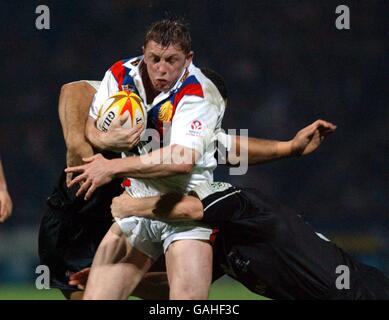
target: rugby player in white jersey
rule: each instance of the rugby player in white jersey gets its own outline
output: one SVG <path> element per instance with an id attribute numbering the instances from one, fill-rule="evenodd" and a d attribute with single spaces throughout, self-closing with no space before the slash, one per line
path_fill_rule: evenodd
<path id="1" fill-rule="evenodd" d="M 154 24 L 146 36 L 144 46 L 144 57 L 139 57 L 116 63 L 107 72 L 94 99 L 87 124 L 87 137 L 96 147 L 119 150 L 113 145 L 106 142 L 104 134 L 95 128 L 95 121 L 100 107 L 107 98 L 119 90 L 128 89 L 141 96 L 149 115 L 149 122 L 160 134 L 163 140 L 171 139 L 168 146 L 144 155 L 120 159 L 108 160 L 99 155 L 86 160 L 87 164 L 79 167 L 67 168 L 66 172 L 81 173 L 69 183 L 69 187 L 83 181 L 78 195 L 85 193 L 85 199 L 89 198 L 98 187 L 111 181 L 113 176 L 131 177 L 131 187 L 126 189 L 132 197 L 145 197 L 172 191 L 187 192 L 204 182 L 212 182 L 212 172 L 216 166 L 215 147 L 212 141 L 214 134 L 220 127 L 224 112 L 224 101 L 214 84 L 201 73 L 192 63 L 193 54 L 190 48 L 190 36 L 184 25 L 177 21 L 165 20 Z M 94 259 L 84 298 L 89 299 L 126 299 L 156 259 L 165 251 L 167 270 L 170 287 L 170 299 L 207 299 L 211 279 L 212 251 L 209 241 L 212 230 L 198 223 L 167 223 L 139 218 L 131 217 L 118 221 L 114 224 L 101 243 Z M 121 285 L 123 276 L 132 280 L 132 285 L 125 287 Z M 164 124 L 171 123 L 170 133 L 166 134 Z M 179 159 L 174 159 L 174 154 L 180 155 Z"/>
<path id="2" fill-rule="evenodd" d="M 311 153 L 320 145 L 323 138 L 332 132 L 334 128 L 330 123 L 319 120 L 298 132 L 294 139 L 283 142 L 227 135 L 221 132 L 217 135 L 218 145 L 224 145 L 227 152 L 227 161 L 235 163 L 247 161 L 250 164 L 256 164 L 268 161 L 295 155 L 305 155 Z M 200 217 L 198 204 L 190 201 L 175 206 L 170 202 L 179 200 L 179 195 L 172 197 L 166 197 L 162 202 L 149 197 L 131 201 L 129 195 L 125 193 L 121 196 L 115 198 L 112 204 L 112 213 L 114 216 L 123 217 L 134 214 L 139 215 L 146 214 L 147 218 L 149 213 L 144 206 L 151 208 L 155 207 L 155 202 L 161 202 L 161 210 L 167 210 L 171 207 L 177 213 L 181 213 L 187 218 L 195 216 Z M 137 288 L 134 294 L 143 298 L 164 299 L 168 290 L 168 286 L 164 285 L 165 281 L 163 270 L 161 267 L 154 269 L 152 273 L 148 273 L 146 278 Z M 227 99 L 227 93 L 223 79 L 214 72 L 206 69 L 201 69 L 204 74 L 217 86 L 224 99 Z M 213 255 L 214 261 L 213 270 L 214 280 L 221 276 L 220 269 L 221 257 L 224 251 L 214 244 L 213 247 Z M 85 269 L 70 276 L 70 284 L 84 286 L 90 269 Z M 213 184 L 210 190 L 200 190 L 202 193 L 201 197 L 206 197 L 206 192 L 215 192 L 215 187 Z M 247 286 L 247 277 L 235 277 L 233 277 Z M 240 149 L 245 146 L 247 147 L 247 152 L 236 153 L 232 149 Z M 226 234 L 225 236 L 237 245 L 238 241 L 235 239 Z M 285 295 L 278 294 L 273 298 L 285 298 Z M 258 280 L 257 276 L 251 278 L 254 284 Z M 123 283 L 131 280 L 126 278 L 122 278 Z M 253 253 L 255 257 L 256 250 L 253 245 Z M 227 208 L 224 212 L 230 212 Z M 154 271 L 160 271 L 157 275 Z M 289 288 L 286 284 L 283 288 Z M 219 219 L 222 220 L 223 214 Z M 161 211 L 159 208 L 156 212 Z M 130 209 L 126 204 L 130 205 Z M 177 217 L 182 219 L 182 216 Z"/>
<path id="3" fill-rule="evenodd" d="M 65 178 L 63 174 L 53 193 L 48 199 L 48 206 L 41 223 L 39 241 L 39 251 L 41 263 L 50 266 L 50 287 L 61 289 L 65 296 L 71 299 L 81 299 L 83 292 L 78 290 L 77 285 L 84 286 L 90 269 L 81 270 L 90 266 L 97 247 L 112 223 L 110 216 L 110 200 L 120 194 L 118 181 L 113 181 L 102 188 L 88 201 L 77 201 L 74 196 L 78 188 L 67 189 L 65 185 Z M 291 141 L 276 141 L 236 136 L 227 136 L 221 132 L 217 135 L 220 144 L 231 150 L 227 155 L 227 162 L 237 163 L 245 161 L 250 164 L 256 164 L 300 154 L 309 154 L 321 143 L 314 138 L 319 131 L 323 131 L 329 124 L 320 120 L 299 131 Z M 78 81 L 62 86 L 59 102 L 59 113 L 67 149 L 67 166 L 83 164 L 81 158 L 93 155 L 93 150 L 88 141 L 85 140 L 84 131 L 89 108 L 101 81 Z M 159 272 L 166 270 L 163 265 L 165 259 L 160 259 L 133 293 L 133 295 L 146 299 L 165 299 L 168 295 L 169 290 L 165 285 L 165 276 Z M 215 84 L 224 99 L 227 100 L 227 89 L 223 78 L 212 70 L 201 68 L 202 72 Z M 116 131 L 121 126 L 117 123 L 110 125 L 106 135 L 123 135 L 132 146 L 137 140 L 136 130 L 131 129 L 125 132 Z M 91 225 L 87 223 L 93 217 L 95 224 Z M 126 199 L 124 196 L 116 199 Z M 55 239 L 62 239 L 58 243 Z M 247 155 L 247 159 L 241 158 Z M 90 217 L 87 221 L 84 217 Z M 66 223 L 70 219 L 72 223 Z M 242 151 L 238 153 L 233 150 Z"/>

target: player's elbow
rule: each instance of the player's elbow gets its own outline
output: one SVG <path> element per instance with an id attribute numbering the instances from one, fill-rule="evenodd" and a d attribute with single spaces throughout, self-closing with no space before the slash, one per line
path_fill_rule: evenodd
<path id="1" fill-rule="evenodd" d="M 201 202 L 199 200 L 198 204 L 192 207 L 191 215 L 191 219 L 194 220 L 202 220 L 203 216 L 203 207 Z"/>
<path id="2" fill-rule="evenodd" d="M 96 90 L 86 81 L 77 81 L 73 82 L 70 82 L 63 85 L 61 87 L 60 97 L 64 98 L 69 97 L 73 97 L 77 95 L 81 95 L 91 97 L 96 93 Z"/>
<path id="3" fill-rule="evenodd" d="M 187 200 L 185 201 L 185 205 L 183 209 L 183 218 L 187 219 L 188 220 L 201 220 L 203 217 L 203 209 L 202 202 L 196 198 L 191 199 L 193 200 Z"/>
<path id="4" fill-rule="evenodd" d="M 174 172 L 178 174 L 188 174 L 192 172 L 193 166 L 192 164 L 175 164 L 174 167 Z"/>
<path id="5" fill-rule="evenodd" d="M 61 98 L 65 98 L 65 97 L 73 95 L 76 90 L 77 92 L 80 88 L 80 84 L 76 82 L 71 82 L 69 83 L 63 84 L 61 87 L 60 96 Z"/>

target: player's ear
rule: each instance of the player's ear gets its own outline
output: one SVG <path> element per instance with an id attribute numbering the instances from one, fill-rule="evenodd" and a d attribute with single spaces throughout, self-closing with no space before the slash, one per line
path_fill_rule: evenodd
<path id="1" fill-rule="evenodd" d="M 195 52 L 191 51 L 187 54 L 186 55 L 185 60 L 186 58 L 185 64 L 185 68 L 189 66 L 193 59 L 194 53 Z"/>
<path id="2" fill-rule="evenodd" d="M 142 46 L 142 49 L 143 59 L 146 64 L 148 63 L 147 59 L 148 60 L 145 54 L 145 46 Z"/>

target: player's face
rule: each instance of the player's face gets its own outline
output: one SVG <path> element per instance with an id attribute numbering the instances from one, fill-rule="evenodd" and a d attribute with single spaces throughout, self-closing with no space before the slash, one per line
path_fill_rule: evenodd
<path id="1" fill-rule="evenodd" d="M 159 44 L 153 41 L 149 41 L 144 49 L 144 59 L 149 77 L 153 86 L 156 90 L 165 92 L 171 89 L 177 81 L 186 67 L 188 67 L 192 60 L 193 52 L 186 54 L 183 52 L 179 46 L 170 45 L 167 47 L 163 47 Z"/>

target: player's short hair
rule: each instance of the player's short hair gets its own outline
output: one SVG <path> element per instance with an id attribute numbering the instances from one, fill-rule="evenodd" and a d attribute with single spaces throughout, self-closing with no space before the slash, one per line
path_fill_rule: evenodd
<path id="1" fill-rule="evenodd" d="M 212 81 L 217 88 L 221 95 L 224 100 L 227 100 L 228 96 L 227 86 L 225 81 L 223 77 L 220 74 L 213 70 L 208 68 L 201 68 L 201 72 L 209 79 Z"/>
<path id="2" fill-rule="evenodd" d="M 191 37 L 188 28 L 187 24 L 181 19 L 164 19 L 156 22 L 151 25 L 145 36 L 144 43 L 145 48 L 149 41 L 154 41 L 164 47 L 168 47 L 170 45 L 179 45 L 182 51 L 187 55 L 191 50 Z"/>

